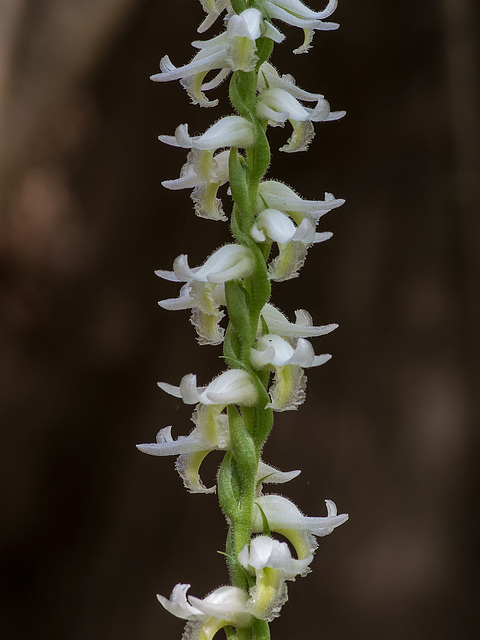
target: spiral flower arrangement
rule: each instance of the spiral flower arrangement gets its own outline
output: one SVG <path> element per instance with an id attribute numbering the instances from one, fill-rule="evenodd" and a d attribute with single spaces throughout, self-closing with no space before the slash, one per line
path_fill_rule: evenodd
<path id="1" fill-rule="evenodd" d="M 141 452 L 156 456 L 176 456 L 175 467 L 190 493 L 216 493 L 229 526 L 225 552 L 232 584 L 219 587 L 202 599 L 188 595 L 189 584 L 176 584 L 169 598 L 157 596 L 166 611 L 187 621 L 183 640 L 210 640 L 223 630 L 228 640 L 267 640 L 270 636 L 269 623 L 278 615 L 288 596 L 286 582 L 308 574 L 319 536 L 326 536 L 349 518 L 346 514 L 338 515 L 334 501 L 326 500 L 327 516 L 307 518 L 291 500 L 275 493 L 264 493 L 264 485 L 287 483 L 301 471 L 282 472 L 262 460 L 262 450 L 272 428 L 274 412 L 294 410 L 305 400 L 305 368 L 323 365 L 331 355 L 316 355 L 309 339 L 327 334 L 337 328 L 335 324 L 316 326 L 306 310 L 297 310 L 294 323 L 270 302 L 271 284 L 297 277 L 310 246 L 328 240 L 332 233 L 316 231 L 320 217 L 345 202 L 326 192 L 323 200 L 304 200 L 288 185 L 265 176 L 270 163 L 270 148 L 266 133 L 269 126 L 291 125 L 292 134 L 280 151 L 292 153 L 306 150 L 314 135 L 313 123 L 338 120 L 345 112 L 332 110 L 323 95 L 300 89 L 291 75 L 280 75 L 269 61 L 274 45 L 286 38 L 275 25 L 277 21 L 303 29 L 304 41 L 293 53 L 307 53 L 315 31 L 336 29 L 338 24 L 325 21 L 336 8 L 337 0 L 330 0 L 323 11 L 313 11 L 298 0 L 199 0 L 207 16 L 197 30 L 202 34 L 223 15 L 225 28 L 219 36 L 191 43 L 197 52 L 189 63 L 177 68 L 166 55 L 160 61 L 160 72 L 151 78 L 157 82 L 179 80 L 194 104 L 212 108 L 219 102 L 206 96 L 230 75 L 229 96 L 234 113 L 218 120 L 200 136 L 191 136 L 187 124 L 180 124 L 173 135 L 159 135 L 161 142 L 189 150 L 179 178 L 162 182 L 168 190 L 190 189 L 196 215 L 209 220 L 230 222 L 232 240 L 212 253 L 201 266 L 191 267 L 187 255 L 177 256 L 171 270 L 157 270 L 158 277 L 181 284 L 178 298 L 160 300 L 160 307 L 172 311 L 189 309 L 200 345 L 223 345 L 223 360 L 228 368 L 207 384 L 198 386 L 196 374 L 185 374 L 178 386 L 159 382 L 160 389 L 194 407 L 192 419 L 195 426 L 189 435 L 172 438 L 171 427 L 160 429 L 155 443 L 137 445 Z M 198 473 L 204 458 L 215 449 L 224 452 L 215 487 L 206 487 Z M 226 208 L 217 192 L 226 183 L 231 204 Z M 284 537 L 289 543 L 275 539 L 276 534 Z"/>

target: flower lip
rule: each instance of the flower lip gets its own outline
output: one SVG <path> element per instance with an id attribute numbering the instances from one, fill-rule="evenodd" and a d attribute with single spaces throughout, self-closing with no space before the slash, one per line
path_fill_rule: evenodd
<path id="1" fill-rule="evenodd" d="M 256 40 L 261 36 L 260 26 L 262 19 L 262 14 L 258 9 L 250 8 L 244 11 L 240 14 L 235 14 L 230 17 L 227 23 L 227 33 L 229 37 L 245 37 L 251 40 Z"/>

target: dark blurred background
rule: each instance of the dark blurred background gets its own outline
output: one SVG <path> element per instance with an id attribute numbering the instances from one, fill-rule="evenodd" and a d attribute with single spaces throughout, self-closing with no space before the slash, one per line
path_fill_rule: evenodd
<path id="1" fill-rule="evenodd" d="M 197 347 L 187 312 L 167 313 L 155 301 L 176 295 L 178 287 L 154 277 L 154 268 L 169 269 L 175 256 L 186 251 L 195 266 L 228 238 L 228 226 L 194 217 L 188 192 L 166 192 L 159 181 L 177 177 L 186 152 L 161 145 L 155 138 L 185 121 L 198 133 L 229 110 L 224 86 L 218 92 L 222 108 L 210 110 L 191 106 L 179 83 L 160 85 L 148 81 L 166 52 L 177 66 L 188 61 L 203 13 L 198 0 L 0 0 L 0 33 L 2 364 L 3 609 L 2 640 L 173 640 L 180 637 L 183 623 L 164 612 L 154 594 L 168 595 L 176 582 L 189 582 L 199 598 L 228 580 L 222 555 L 226 528 L 214 495 L 187 495 L 170 459 L 140 455 L 134 444 L 153 441 L 158 429 L 172 423 L 175 435 L 189 433 L 191 410 L 156 388 L 157 379 L 177 384 L 183 374 L 196 371 L 204 384 L 219 370 L 219 347 Z M 351 520 L 320 543 L 311 575 L 289 586 L 290 600 L 272 626 L 274 640 L 470 640 L 478 637 L 478 585 L 477 242 L 477 30 L 479 4 L 474 0 L 342 0 L 334 18 L 342 24 L 339 32 L 317 33 L 309 56 L 291 56 L 302 32 L 285 26 L 287 41 L 278 47 L 272 59 L 282 73 L 292 72 L 302 88 L 324 93 L 334 109 L 348 110 L 343 121 L 317 125 L 317 135 L 307 154 L 275 154 L 269 175 L 285 180 L 307 198 L 321 198 L 326 190 L 348 202 L 322 219 L 319 229 L 334 231 L 334 239 L 311 250 L 300 279 L 274 286 L 273 301 L 292 316 L 295 309 L 307 307 L 317 323 L 339 322 L 339 331 L 314 341 L 317 352 L 333 352 L 333 361 L 309 374 L 309 395 L 300 411 L 279 415 L 263 458 L 284 470 L 302 468 L 302 476 L 277 491 L 289 495 L 308 515 L 324 515 L 324 498 L 334 499 Z M 288 129 L 271 132 L 275 149 L 286 141 Z M 220 458 L 213 456 L 204 473 L 211 480 Z M 310 7 L 320 9 L 325 3 L 311 0 Z"/>

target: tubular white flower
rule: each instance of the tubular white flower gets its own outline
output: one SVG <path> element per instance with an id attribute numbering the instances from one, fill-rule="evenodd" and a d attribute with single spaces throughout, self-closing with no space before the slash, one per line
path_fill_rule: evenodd
<path id="1" fill-rule="evenodd" d="M 293 94 L 295 93 L 283 88 L 276 87 L 266 89 L 260 94 L 257 104 L 257 113 L 258 117 L 268 120 L 270 124 L 283 124 L 287 119 L 293 124 L 299 121 L 304 121 L 308 120 L 315 122 L 338 120 L 344 116 L 346 112 L 344 111 L 331 112 L 329 103 L 323 96 L 318 97 L 316 106 L 312 109 L 303 106 Z"/>
<path id="2" fill-rule="evenodd" d="M 326 241 L 334 235 L 330 232 L 315 233 L 315 225 L 309 218 L 304 218 L 301 222 L 298 227 L 294 225 L 290 217 L 284 213 L 276 209 L 265 209 L 257 215 L 255 222 L 252 226 L 250 233 L 253 239 L 258 242 L 264 242 L 268 240 L 283 244 L 293 241 L 299 241 L 307 245 Z"/>
<path id="3" fill-rule="evenodd" d="M 253 127 L 251 123 L 241 116 L 232 115 L 222 118 L 214 124 L 203 134 L 199 136 L 191 137 L 188 132 L 188 124 L 183 124 L 179 125 L 176 130 L 174 136 L 161 135 L 157 138 L 161 141 L 172 146 L 186 148 L 193 148 L 203 150 L 214 150 L 227 147 L 234 147 L 249 148 L 253 146 L 254 142 L 254 138 Z"/>
<path id="4" fill-rule="evenodd" d="M 157 594 L 158 600 L 166 610 L 177 617 L 189 621 L 183 637 L 192 640 L 200 639 L 211 640 L 218 630 L 228 625 L 233 625 L 239 627 L 248 627 L 251 623 L 252 617 L 247 608 L 247 595 L 242 589 L 232 586 L 224 586 L 217 589 L 203 599 L 199 599 L 192 596 L 186 597 L 190 584 L 176 584 L 169 599 Z"/>
<path id="5" fill-rule="evenodd" d="M 301 105 L 299 101 L 286 90 L 278 88 L 271 88 L 262 92 L 259 97 L 257 103 L 257 116 L 262 119 L 266 119 L 271 123 L 283 123 L 287 120 L 291 120 L 304 121 L 309 119 L 307 110 Z"/>
<path id="6" fill-rule="evenodd" d="M 313 122 L 337 120 L 345 115 L 345 111 L 331 112 L 329 104 L 323 96 L 318 97 L 316 106 L 312 109 L 302 106 L 294 93 L 284 88 L 275 87 L 265 89 L 260 95 L 257 102 L 257 116 L 262 119 L 266 119 L 271 126 L 282 126 L 288 119 L 293 127 L 293 134 L 286 144 L 279 150 L 287 152 L 294 152 L 306 150 L 314 135 Z"/>
<path id="7" fill-rule="evenodd" d="M 291 365 L 298 365 L 306 368 L 319 366 L 331 359 L 331 354 L 324 354 L 319 356 L 315 356 L 313 348 L 309 341 L 301 337 L 298 340 L 295 349 L 284 339 L 278 335 L 272 334 L 266 334 L 259 339 L 254 348 L 251 349 L 251 359 L 253 367 L 257 369 L 261 369 L 269 365 L 276 368 Z"/>
<path id="8" fill-rule="evenodd" d="M 175 259 L 173 267 L 173 271 L 159 270 L 155 271 L 156 275 L 164 279 L 175 282 L 202 282 L 223 283 L 232 279 L 248 277 L 252 274 L 254 268 L 252 255 L 249 249 L 241 245 L 233 244 L 228 244 L 215 251 L 206 261 L 201 267 L 190 268 L 188 262 L 188 256 L 182 254 Z"/>
<path id="9" fill-rule="evenodd" d="M 250 231 L 251 237 L 257 242 L 275 241 L 278 246 L 278 255 L 267 265 L 270 278 L 275 281 L 284 281 L 298 276 L 298 272 L 305 262 L 308 248 L 313 244 L 328 240 L 333 234 L 329 232 L 315 233 L 315 224 L 310 218 L 304 218 L 296 228 L 289 216 L 276 209 L 265 209 L 259 213 Z"/>
<path id="10" fill-rule="evenodd" d="M 195 213 L 200 217 L 213 220 L 226 220 L 223 210 L 221 200 L 216 197 L 219 187 L 226 183 L 229 178 L 228 161 L 229 151 L 223 151 L 214 155 L 212 151 L 202 151 L 192 148 L 187 157 L 187 161 L 182 167 L 179 178 L 161 182 L 164 187 L 171 190 L 193 189 L 191 196 L 195 206 Z"/>
<path id="11" fill-rule="evenodd" d="M 295 310 L 296 322 L 292 324 L 285 315 L 278 309 L 268 302 L 263 308 L 261 312 L 261 316 L 265 322 L 270 332 L 286 338 L 300 338 L 315 337 L 327 334 L 338 328 L 338 324 L 332 324 L 317 326 L 313 326 L 313 319 L 307 311 L 303 310 Z M 257 335 L 262 336 L 262 324 L 260 320 Z"/>
<path id="12" fill-rule="evenodd" d="M 228 449 L 230 444 L 227 416 L 222 413 L 224 407 L 215 405 L 206 406 L 202 404 L 198 404 L 192 416 L 192 420 L 196 426 L 188 436 L 179 436 L 177 440 L 172 439 L 170 426 L 160 430 L 156 438 L 156 443 L 136 445 L 140 451 L 149 455 L 162 456 L 174 455 L 178 456 L 175 466 L 188 491 L 192 493 L 213 493 L 217 490 L 215 486 L 207 488 L 200 479 L 199 470 L 204 459 L 211 451 Z"/>
<path id="13" fill-rule="evenodd" d="M 322 537 L 330 534 L 336 528 L 348 520 L 348 514 L 337 515 L 337 509 L 334 501 L 326 500 L 327 512 L 327 517 L 310 517 L 304 516 L 295 504 L 283 496 L 272 494 L 258 497 L 256 501 L 257 507 L 254 511 L 253 520 L 253 530 L 259 533 L 263 531 L 263 521 L 260 509 L 262 510 L 268 522 L 270 530 L 285 536 L 293 545 L 300 560 L 309 556 L 315 551 L 317 544 L 313 536 Z"/>
<path id="14" fill-rule="evenodd" d="M 168 56 L 164 56 L 160 62 L 160 73 L 151 76 L 152 80 L 158 82 L 166 82 L 179 79 L 194 104 L 206 107 L 218 105 L 218 100 L 211 101 L 207 99 L 203 91 L 217 87 L 232 71 L 253 71 L 257 62 L 256 49 L 256 41 L 262 34 L 278 42 L 284 38 L 273 26 L 264 20 L 260 11 L 251 7 L 240 14 L 234 14 L 229 18 L 225 32 L 207 41 L 194 41 L 191 45 L 200 50 L 188 64 L 178 67 L 173 64 Z M 218 75 L 211 81 L 203 84 L 205 77 L 209 71 L 220 70 Z"/>
<path id="15" fill-rule="evenodd" d="M 306 216 L 316 224 L 321 216 L 338 207 L 344 204 L 345 199 L 336 199 L 331 193 L 325 193 L 325 199 L 320 201 L 314 200 L 304 200 L 292 189 L 286 185 L 278 181 L 268 180 L 260 183 L 259 188 L 259 195 L 257 205 L 257 210 L 262 211 L 265 207 L 265 202 L 267 207 L 287 212 L 294 220 L 299 225 Z"/>
<path id="16" fill-rule="evenodd" d="M 219 324 L 225 314 L 219 307 L 226 305 L 224 287 L 222 283 L 218 284 L 193 281 L 187 283 L 181 288 L 179 297 L 158 301 L 159 306 L 167 310 L 179 310 L 188 309 L 192 310 L 190 321 L 197 331 L 199 344 L 217 345 L 222 343 L 224 338 L 224 330 Z"/>
<path id="17" fill-rule="evenodd" d="M 323 94 L 313 93 L 304 90 L 297 86 L 294 77 L 289 74 L 284 74 L 280 76 L 274 66 L 270 62 L 265 62 L 260 66 L 257 84 L 257 88 L 261 92 L 267 89 L 272 89 L 276 88 L 283 89 L 299 100 L 310 102 L 319 100 L 324 98 Z"/>
<path id="18" fill-rule="evenodd" d="M 288 598 L 285 580 L 295 580 L 297 575 L 305 575 L 310 570 L 308 566 L 314 556 L 309 556 L 301 560 L 293 559 L 287 544 L 273 539 L 267 536 L 258 536 L 242 549 L 238 556 L 239 563 L 252 575 L 256 577 L 256 583 L 250 590 L 249 608 L 253 615 L 258 618 L 270 621 L 279 614 L 281 608 Z"/>
<path id="19" fill-rule="evenodd" d="M 183 376 L 179 387 L 159 381 L 158 386 L 167 393 L 175 397 L 182 399 L 185 404 L 194 404 L 201 403 L 207 405 L 220 405 L 224 407 L 229 404 L 236 404 L 240 406 L 253 406 L 258 400 L 257 390 L 248 372 L 240 369 L 229 369 L 210 382 L 206 387 L 196 387 L 196 375 L 190 374 Z"/>

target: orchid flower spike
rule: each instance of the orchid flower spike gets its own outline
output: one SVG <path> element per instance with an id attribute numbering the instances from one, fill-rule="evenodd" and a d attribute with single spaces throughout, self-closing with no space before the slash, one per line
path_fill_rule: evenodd
<path id="1" fill-rule="evenodd" d="M 233 112 L 218 119 L 202 133 L 190 133 L 187 123 L 178 125 L 173 135 L 159 135 L 160 142 L 189 151 L 178 176 L 161 182 L 167 190 L 190 190 L 196 216 L 210 220 L 229 222 L 232 239 L 211 253 L 199 266 L 190 266 L 186 253 L 175 258 L 172 270 L 156 270 L 156 276 L 180 286 L 175 296 L 158 301 L 163 310 L 188 310 L 200 345 L 221 345 L 225 369 L 207 384 L 200 386 L 194 373 L 183 375 L 178 386 L 159 381 L 161 390 L 193 407 L 191 431 L 173 436 L 171 425 L 159 429 L 155 442 L 136 445 L 141 452 L 158 457 L 174 456 L 176 469 L 189 493 L 217 494 L 228 525 L 226 555 L 232 586 L 221 586 L 202 599 L 188 595 L 189 584 L 176 584 L 169 598 L 156 596 L 168 612 L 186 621 L 183 640 L 213 640 L 223 629 L 227 638 L 270 638 L 269 625 L 287 600 L 287 582 L 309 573 L 318 538 L 329 534 L 348 519 L 346 514 L 338 515 L 335 503 L 327 499 L 327 516 L 307 518 L 292 501 L 278 494 L 262 494 L 266 484 L 284 484 L 298 476 L 300 470 L 282 471 L 262 460 L 262 450 L 272 428 L 273 412 L 295 410 L 305 400 L 306 369 L 322 365 L 331 358 L 330 354 L 316 354 L 309 339 L 331 333 L 337 324 L 315 325 L 307 310 L 296 310 L 294 322 L 269 302 L 273 283 L 297 277 L 311 246 L 328 240 L 333 234 L 316 228 L 321 217 L 345 202 L 326 192 L 323 200 L 305 200 L 286 184 L 266 177 L 270 161 L 269 127 L 291 125 L 293 132 L 280 150 L 289 153 L 306 150 L 314 135 L 314 123 L 339 120 L 346 112 L 332 111 L 323 94 L 303 90 L 291 75 L 281 74 L 268 62 L 274 45 L 285 38 L 272 22 L 278 21 L 304 30 L 304 43 L 294 53 L 307 52 L 315 31 L 336 29 L 338 24 L 326 21 L 336 8 L 337 0 L 327 0 L 324 10 L 314 11 L 301 0 L 199 0 L 206 15 L 197 30 L 203 34 L 221 16 L 224 22 L 217 36 L 192 42 L 195 52 L 189 63 L 176 67 L 167 55 L 160 60 L 160 71 L 151 78 L 156 82 L 179 80 L 193 104 L 211 108 L 219 102 L 209 94 L 231 75 L 228 95 Z M 201 464 L 212 451 L 222 459 L 214 486 L 201 480 Z M 288 543 L 274 539 L 273 534 L 284 536 Z"/>

